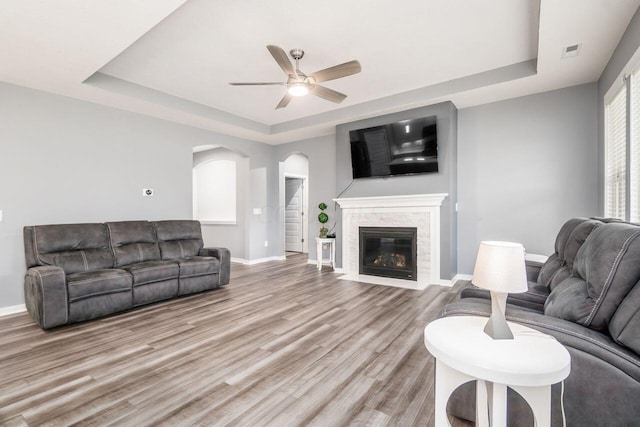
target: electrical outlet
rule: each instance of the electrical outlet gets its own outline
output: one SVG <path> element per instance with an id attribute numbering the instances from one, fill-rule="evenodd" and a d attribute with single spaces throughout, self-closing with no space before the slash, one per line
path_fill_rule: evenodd
<path id="1" fill-rule="evenodd" d="M 154 196 L 154 191 L 153 189 L 145 188 L 143 190 L 143 197 L 150 197 Z"/>
<path id="2" fill-rule="evenodd" d="M 265 241 L 264 244 L 265 247 L 268 247 L 268 241 Z"/>

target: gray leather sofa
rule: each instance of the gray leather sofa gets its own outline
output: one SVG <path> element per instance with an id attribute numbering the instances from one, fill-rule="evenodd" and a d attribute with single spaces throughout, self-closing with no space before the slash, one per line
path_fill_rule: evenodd
<path id="1" fill-rule="evenodd" d="M 187 220 L 165 221 L 133 221 L 97 223 L 29 226 L 23 228 L 27 271 L 24 285 L 26 309 L 41 328 L 46 329 L 95 318 L 166 299 L 212 289 L 228 284 L 230 271 L 230 252 L 224 248 L 203 248 L 200 222 Z"/>
<path id="2" fill-rule="evenodd" d="M 563 226 L 556 241 L 556 251 L 541 268 L 536 281 L 530 284 L 530 291 L 509 300 L 506 312 L 507 320 L 519 323 L 553 336 L 568 349 L 572 359 L 571 373 L 564 383 L 564 405 L 568 426 L 640 425 L 640 283 L 640 226 L 628 223 L 581 219 L 573 219 Z M 443 310 L 443 316 L 475 315 L 488 316 L 490 312 L 489 298 L 480 289 L 462 291 L 460 300 L 450 304 Z M 448 409 L 451 414 L 471 421 L 475 420 L 475 388 L 469 383 L 456 390 L 450 399 Z M 533 420 L 530 409 L 516 393 L 509 389 L 508 402 L 508 426 L 532 426 Z M 552 387 L 552 425 L 561 427 L 560 384 Z M 530 304 L 543 298 L 543 305 Z"/>

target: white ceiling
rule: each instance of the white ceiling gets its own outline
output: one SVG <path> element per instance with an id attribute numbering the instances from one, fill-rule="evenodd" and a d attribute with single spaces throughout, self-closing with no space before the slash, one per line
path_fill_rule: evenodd
<path id="1" fill-rule="evenodd" d="M 279 0 L 273 3 L 257 0 L 159 0 L 140 2 L 113 0 L 108 2 L 11 0 L 0 5 L 0 56 L 6 59 L 0 67 L 0 80 L 246 138 L 274 144 L 332 133 L 336 124 L 448 100 L 460 108 L 597 80 L 636 10 L 640 0 L 462 0 L 328 1 L 318 2 Z M 266 49 L 266 44 L 276 44 L 287 51 L 297 46 L 306 50 L 300 68 L 309 73 L 357 58 L 362 65 L 362 73 L 323 84 L 348 95 L 341 105 L 312 96 L 294 99 L 286 109 L 274 110 L 285 90 L 282 86 L 236 87 L 227 84 L 232 81 L 283 81 L 285 76 Z M 582 43 L 579 57 L 561 60 L 562 47 Z"/>

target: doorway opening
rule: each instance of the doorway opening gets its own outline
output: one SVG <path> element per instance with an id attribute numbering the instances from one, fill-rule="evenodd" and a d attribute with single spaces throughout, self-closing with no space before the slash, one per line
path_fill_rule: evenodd
<path id="1" fill-rule="evenodd" d="M 307 156 L 301 153 L 290 153 L 280 164 L 280 205 L 282 226 L 281 231 L 282 247 L 285 256 L 304 254 L 308 254 L 309 250 L 308 236 L 309 232 L 308 221 L 309 181 L 309 161 Z"/>
<path id="2" fill-rule="evenodd" d="M 304 217 L 305 213 L 304 204 L 305 179 L 296 177 L 285 177 L 285 251 L 287 255 L 304 252 L 303 250 L 305 241 L 304 234 Z"/>

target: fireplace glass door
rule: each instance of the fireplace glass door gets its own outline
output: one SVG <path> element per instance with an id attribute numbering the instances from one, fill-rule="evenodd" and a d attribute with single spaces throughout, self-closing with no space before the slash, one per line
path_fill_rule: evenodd
<path id="1" fill-rule="evenodd" d="M 363 274 L 417 281 L 417 275 L 416 257 L 417 253 L 417 228 L 395 227 L 359 227 L 360 240 L 359 247 L 360 258 L 359 273 Z"/>

